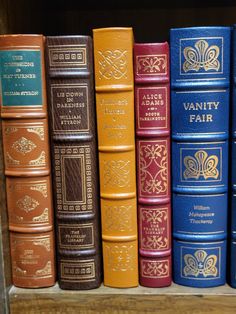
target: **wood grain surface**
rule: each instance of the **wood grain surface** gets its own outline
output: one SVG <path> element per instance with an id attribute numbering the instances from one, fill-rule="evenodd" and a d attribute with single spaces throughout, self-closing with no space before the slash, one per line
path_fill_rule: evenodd
<path id="1" fill-rule="evenodd" d="M 197 314 L 204 313 L 208 314 L 222 313 L 227 314 L 236 312 L 236 289 L 233 289 L 226 285 L 225 286 L 208 289 L 200 289 L 181 286 L 174 284 L 167 288 L 147 288 L 139 286 L 137 288 L 123 289 L 110 288 L 102 286 L 97 289 L 85 291 L 63 291 L 56 285 L 53 287 L 45 289 L 23 289 L 12 287 L 10 291 L 10 304 L 11 314 L 20 313 L 34 314 L 41 313 L 59 313 L 98 314 L 127 314 L 142 313 L 149 314 L 154 313 Z"/>

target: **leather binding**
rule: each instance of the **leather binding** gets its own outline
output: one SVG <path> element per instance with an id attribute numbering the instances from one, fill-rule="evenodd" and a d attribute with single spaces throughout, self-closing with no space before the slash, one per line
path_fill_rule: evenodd
<path id="1" fill-rule="evenodd" d="M 232 90 L 231 107 L 232 112 L 231 121 L 231 129 L 230 136 L 231 134 L 230 143 L 230 160 L 229 169 L 231 169 L 230 174 L 231 174 L 230 179 L 230 208 L 229 223 L 230 235 L 229 240 L 230 238 L 229 248 L 230 252 L 229 267 L 230 268 L 229 275 L 229 283 L 232 287 L 236 288 L 236 165 L 235 161 L 236 155 L 236 99 L 236 55 L 235 57 L 236 49 L 236 25 L 233 25 L 232 30 L 232 63 L 231 70 L 232 68 L 231 82 L 232 82 L 231 86 Z"/>
<path id="2" fill-rule="evenodd" d="M 231 237 L 230 242 L 230 257 L 229 261 L 230 265 L 229 284 L 232 286 L 230 287 L 236 288 L 236 282 L 235 284 L 236 278 L 236 265 L 235 261 L 236 251 L 236 242 L 233 237 L 232 239 Z"/>
<path id="3" fill-rule="evenodd" d="M 1 220 L 0 229 L 0 274 L 1 282 L 0 286 L 1 294 L 1 300 L 0 311 L 7 311 L 9 307 L 8 299 L 9 293 L 10 288 L 12 284 L 11 273 L 11 264 L 9 261 L 11 260 L 10 253 L 10 239 L 8 227 L 8 218 L 6 198 L 6 181 L 4 173 L 4 161 L 2 141 L 1 139 L 0 148 L 0 206 L 0 222 Z M 0 137 L 2 140 L 2 125 L 0 122 Z"/>
<path id="4" fill-rule="evenodd" d="M 134 120 L 134 93 L 133 70 L 133 33 L 132 28 L 111 28 L 93 29 L 94 47 L 95 81 L 97 117 L 100 182 L 101 211 L 102 217 L 102 231 L 103 253 L 104 285 L 123 288 L 138 286 L 138 251 L 137 228 L 136 174 Z"/>
<path id="5" fill-rule="evenodd" d="M 171 58 L 171 104 L 172 126 L 172 171 L 173 207 L 173 279 L 176 283 L 188 286 L 201 287 L 217 286 L 225 284 L 226 278 L 227 223 L 228 169 L 229 106 L 230 38 L 230 27 L 191 27 L 187 28 L 171 29 L 170 34 Z"/>
<path id="6" fill-rule="evenodd" d="M 234 189 L 231 190 L 231 198 L 230 217 L 229 215 L 230 221 L 229 225 L 230 227 L 230 239 L 229 244 L 228 246 L 230 251 L 229 266 L 229 283 L 231 287 L 236 288 L 236 261 L 235 263 L 236 257 L 236 199 L 235 186 L 235 182 L 234 185 L 230 187 Z M 232 168 L 232 175 L 234 176 L 235 174 L 233 164 L 234 156 L 236 156 L 232 154 L 232 164 L 231 162 Z"/>
<path id="7" fill-rule="evenodd" d="M 170 98 L 169 91 L 170 87 L 169 76 L 169 46 L 167 42 L 164 43 L 134 43 L 135 98 L 136 120 L 136 143 L 137 177 L 139 242 L 139 281 L 141 285 L 149 287 L 161 287 L 170 285 L 172 280 L 171 271 L 171 235 L 170 176 Z"/>
<path id="8" fill-rule="evenodd" d="M 12 279 L 15 286 L 30 288 L 53 286 L 55 282 L 55 256 L 53 224 L 53 210 L 51 184 L 49 143 L 45 78 L 44 51 L 44 39 L 42 35 L 1 35 L 0 40 L 1 94 L 1 109 L 3 146 L 6 181 L 7 203 L 9 223 L 12 266 Z"/>
<path id="9" fill-rule="evenodd" d="M 102 279 L 100 239 L 100 215 L 98 182 L 98 159 L 96 135 L 96 120 L 94 94 L 93 67 L 93 49 L 91 36 L 47 36 L 46 41 L 47 75 L 47 89 L 48 93 L 52 158 L 54 197 L 56 216 L 57 249 L 58 269 L 59 274 L 58 279 L 60 288 L 64 289 L 79 290 L 91 289 L 99 287 Z"/>

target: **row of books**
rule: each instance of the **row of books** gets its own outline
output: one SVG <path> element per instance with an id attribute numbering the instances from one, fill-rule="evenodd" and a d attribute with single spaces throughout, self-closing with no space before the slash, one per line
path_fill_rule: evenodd
<path id="1" fill-rule="evenodd" d="M 233 160 L 236 147 L 236 117 L 232 119 L 232 128 L 229 122 L 231 108 L 234 116 L 233 103 L 230 99 L 230 80 L 231 27 L 195 27 L 170 29 L 170 52 L 168 43 L 134 43 L 132 28 L 122 27 L 93 29 L 93 37 L 81 36 L 0 35 L 1 106 L 2 132 L 11 251 L 13 284 L 20 287 L 42 287 L 54 285 L 57 279 L 62 289 L 90 289 L 99 287 L 103 280 L 105 285 L 115 287 L 134 287 L 140 284 L 149 287 L 161 287 L 171 285 L 173 260 L 173 279 L 176 283 L 189 286 L 204 287 L 223 285 L 226 281 L 227 261 L 230 265 L 230 284 L 236 288 L 236 222 L 233 213 L 236 183 L 236 166 Z M 231 189 L 228 193 L 228 169 L 232 169 Z M 232 163 L 228 162 L 229 145 L 232 149 Z M 232 205 L 228 211 L 228 194 L 232 195 Z M 233 137 L 229 144 L 230 126 Z"/>

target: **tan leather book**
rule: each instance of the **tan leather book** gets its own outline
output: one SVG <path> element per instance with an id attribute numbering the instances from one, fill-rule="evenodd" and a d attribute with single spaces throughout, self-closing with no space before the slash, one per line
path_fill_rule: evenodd
<path id="1" fill-rule="evenodd" d="M 133 71 L 133 35 L 132 28 L 103 28 L 93 30 L 94 46 L 95 80 L 99 160 L 101 205 L 102 223 L 103 256 L 104 264 L 104 285 L 115 287 L 133 287 L 138 285 L 138 266 L 137 233 L 136 177 L 135 148 L 134 119 L 134 94 Z"/>
<path id="2" fill-rule="evenodd" d="M 21 287 L 31 288 L 51 286 L 55 283 L 55 268 L 52 195 L 51 184 L 48 128 L 44 60 L 44 37 L 40 35 L 0 35 L 1 100 L 2 135 L 6 181 L 7 205 L 9 222 L 12 270 L 12 280 L 14 285 Z"/>

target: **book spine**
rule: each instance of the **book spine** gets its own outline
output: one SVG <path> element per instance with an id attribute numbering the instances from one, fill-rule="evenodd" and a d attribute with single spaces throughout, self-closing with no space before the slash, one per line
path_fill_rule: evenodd
<path id="1" fill-rule="evenodd" d="M 82 290 L 100 287 L 102 275 L 101 265 L 99 197 L 98 182 L 99 184 L 96 133 L 96 121 L 94 95 L 92 39 L 88 36 L 47 36 L 46 41 L 47 73 L 47 80 L 51 137 L 54 197 L 56 215 L 57 247 L 57 253 L 59 277 L 59 286 L 63 289 Z"/>
<path id="2" fill-rule="evenodd" d="M 232 89 L 231 108 L 232 113 L 231 120 L 231 129 L 230 136 L 231 134 L 230 143 L 230 170 L 231 168 L 230 175 L 231 173 L 230 180 L 230 196 L 231 200 L 230 205 L 230 215 L 229 219 L 230 237 L 230 267 L 229 282 L 232 287 L 236 288 L 236 265 L 235 261 L 236 257 L 236 166 L 235 162 L 236 152 L 236 103 L 235 105 L 236 97 L 236 58 L 235 54 L 236 50 L 236 24 L 232 29 L 232 72 L 231 79 L 232 83 L 231 85 Z"/>
<path id="3" fill-rule="evenodd" d="M 169 75 L 169 48 L 168 43 L 149 44 L 134 44 L 135 97 L 136 119 L 136 142 L 137 176 L 139 243 L 139 281 L 141 285 L 149 287 L 161 287 L 171 285 L 171 227 L 170 184 L 170 114 Z"/>
<path id="4" fill-rule="evenodd" d="M 101 202 L 102 224 L 103 257 L 104 265 L 104 285 L 115 287 L 132 287 L 138 285 L 138 258 L 137 221 L 135 151 L 134 116 L 134 95 L 133 72 L 133 34 L 131 28 L 105 28 L 93 30 L 94 43 L 95 79 L 97 118 L 99 159 L 100 179 L 100 192 Z"/>
<path id="5" fill-rule="evenodd" d="M 0 313 L 9 313 L 9 291 L 11 287 L 12 283 L 11 276 L 11 263 L 9 263 L 11 258 L 10 253 L 10 240 L 9 234 L 7 209 L 6 196 L 6 181 L 4 173 L 4 166 L 2 141 L 1 139 L 0 146 L 0 184 L 1 188 L 0 193 L 0 225 L 0 289 L 1 293 L 0 302 Z M 2 140 L 2 125 L 0 122 L 0 137 Z"/>
<path id="6" fill-rule="evenodd" d="M 172 125 L 172 172 L 173 204 L 173 226 L 174 282 L 188 286 L 205 287 L 223 285 L 226 280 L 226 255 L 227 221 L 228 164 L 229 109 L 229 73 L 230 65 L 229 61 L 230 43 L 230 27 L 191 27 L 193 28 L 171 29 L 171 103 Z"/>
<path id="7" fill-rule="evenodd" d="M 55 282 L 55 269 L 52 198 L 51 188 L 50 162 L 45 78 L 44 59 L 44 40 L 42 35 L 1 35 L 0 39 L 1 99 L 2 135 L 3 142 L 4 160 L 6 180 L 7 204 L 9 223 L 12 266 L 12 279 L 15 286 L 30 288 L 52 286 Z"/>
<path id="8" fill-rule="evenodd" d="M 229 245 L 230 251 L 230 260 L 229 265 L 230 263 L 229 283 L 231 287 L 236 288 L 236 265 L 235 261 L 236 257 L 236 193 L 233 186 L 233 188 L 231 191 L 231 204 L 230 211 L 231 209 L 230 216 L 230 241 Z M 231 162 L 232 168 L 232 176 L 236 174 L 233 171 L 233 160 L 235 155 L 232 154 L 232 164 Z"/>

